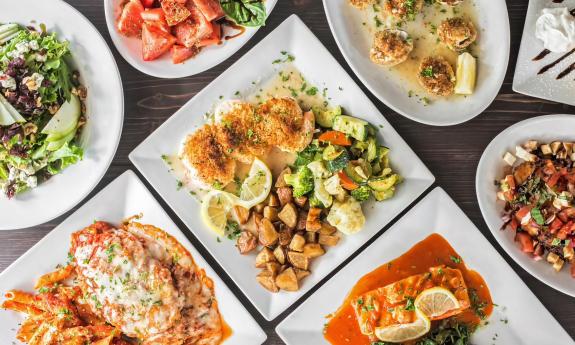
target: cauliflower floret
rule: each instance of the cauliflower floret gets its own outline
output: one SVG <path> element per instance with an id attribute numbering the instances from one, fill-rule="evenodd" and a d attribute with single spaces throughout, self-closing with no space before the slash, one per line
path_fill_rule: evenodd
<path id="1" fill-rule="evenodd" d="M 326 189 L 324 183 L 326 178 L 330 176 L 330 172 L 325 168 L 324 164 L 320 161 L 315 161 L 308 164 L 307 167 L 313 174 L 314 186 L 314 195 L 321 203 L 326 208 L 331 206 L 333 201 L 333 197 Z"/>
<path id="2" fill-rule="evenodd" d="M 349 198 L 343 202 L 335 201 L 334 202 L 327 217 L 327 221 L 333 226 L 334 226 L 340 231 L 348 235 L 350 235 L 360 231 L 363 227 L 365 223 L 365 217 L 362 211 L 360 203 L 353 198 Z"/>
<path id="3" fill-rule="evenodd" d="M 320 161 L 314 161 L 310 163 L 306 166 L 313 172 L 314 177 L 322 178 L 326 178 L 330 176 L 330 172 L 325 168 L 324 164 Z"/>
<path id="4" fill-rule="evenodd" d="M 338 175 L 333 175 L 333 176 L 329 178 L 324 181 L 324 186 L 327 192 L 332 195 L 339 195 L 346 192 L 345 191 L 342 186 L 341 188 L 340 179 Z"/>

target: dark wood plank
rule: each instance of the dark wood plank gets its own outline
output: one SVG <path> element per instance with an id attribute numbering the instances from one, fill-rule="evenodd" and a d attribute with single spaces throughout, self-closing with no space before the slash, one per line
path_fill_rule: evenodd
<path id="1" fill-rule="evenodd" d="M 479 158 L 485 147 L 496 134 L 516 122 L 539 115 L 558 113 L 573 113 L 573 107 L 532 98 L 514 93 L 511 87 L 513 74 L 528 3 L 526 0 L 507 0 L 511 27 L 511 54 L 507 76 L 498 96 L 493 104 L 480 117 L 461 125 L 445 128 L 426 126 L 409 120 L 395 113 L 372 96 L 363 88 L 386 117 L 428 166 L 437 178 L 437 184 L 447 191 L 561 324 L 575 338 L 575 304 L 572 298 L 554 290 L 541 283 L 517 265 L 496 243 L 483 220 L 477 204 L 474 184 L 475 172 Z M 226 62 L 197 76 L 173 80 L 163 80 L 144 75 L 127 64 L 113 47 L 105 23 L 102 0 L 66 0 L 79 10 L 96 25 L 114 52 L 123 78 L 126 108 L 124 129 L 121 142 L 113 164 L 96 190 L 100 190 L 127 169 L 133 169 L 127 155 L 145 138 L 167 118 L 292 13 L 297 13 L 352 76 L 353 75 L 340 53 L 330 32 L 320 0 L 280 0 L 266 26 L 257 33 L 253 40 Z M 0 232 L 0 271 L 5 268 L 48 233 L 51 229 L 74 211 L 70 211 L 65 215 L 46 224 L 24 230 Z M 258 313 L 199 243 L 188 232 L 187 235 L 224 279 L 269 335 L 266 344 L 284 344 L 274 332 L 275 327 L 298 303 L 274 322 L 266 322 Z M 181 228 L 186 228 L 162 201 L 163 206 Z M 94 191 L 86 200 L 94 196 Z"/>

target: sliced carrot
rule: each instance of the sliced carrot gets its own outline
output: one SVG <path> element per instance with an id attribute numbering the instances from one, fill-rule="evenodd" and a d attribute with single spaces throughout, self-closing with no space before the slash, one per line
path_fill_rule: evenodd
<path id="1" fill-rule="evenodd" d="M 346 146 L 350 146 L 351 144 L 351 140 L 344 133 L 337 131 L 328 131 L 321 134 L 318 139 L 323 142 L 327 142 L 331 143 L 335 145 Z"/>
<path id="2" fill-rule="evenodd" d="M 357 189 L 359 186 L 352 180 L 342 171 L 338 172 L 338 174 L 340 179 L 341 185 L 344 189 L 351 190 Z"/>

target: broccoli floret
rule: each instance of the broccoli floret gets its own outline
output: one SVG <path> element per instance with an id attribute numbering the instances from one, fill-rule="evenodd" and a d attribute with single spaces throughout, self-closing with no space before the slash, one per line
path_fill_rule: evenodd
<path id="1" fill-rule="evenodd" d="M 310 207 L 317 208 L 324 208 L 324 204 L 317 198 L 315 194 L 311 194 L 313 195 L 309 198 L 309 203 Z"/>
<path id="2" fill-rule="evenodd" d="M 351 192 L 351 196 L 359 202 L 362 202 L 367 200 L 370 196 L 370 188 L 367 186 L 359 186 L 361 187 L 355 189 Z"/>
<path id="3" fill-rule="evenodd" d="M 322 149 L 321 148 L 317 146 L 312 144 L 307 147 L 302 151 L 298 153 L 296 159 L 294 163 L 295 166 L 305 166 L 314 161 L 318 152 L 321 153 Z"/>
<path id="4" fill-rule="evenodd" d="M 298 171 L 292 174 L 285 174 L 284 179 L 287 184 L 293 187 L 293 197 L 300 197 L 312 191 L 314 187 L 314 183 L 313 174 L 311 170 L 305 166 L 298 168 Z"/>

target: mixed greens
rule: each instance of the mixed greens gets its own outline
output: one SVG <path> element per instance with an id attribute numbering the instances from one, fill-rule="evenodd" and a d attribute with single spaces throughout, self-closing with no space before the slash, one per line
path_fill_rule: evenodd
<path id="1" fill-rule="evenodd" d="M 79 130 L 85 122 L 83 101 L 86 96 L 86 89 L 80 85 L 78 72 L 72 72 L 66 59 L 70 58 L 68 42 L 59 40 L 54 33 L 48 35 L 43 27 L 40 31 L 11 23 L 0 25 L 0 189 L 9 198 L 31 188 L 82 159 L 83 151 L 77 140 Z"/>
<path id="2" fill-rule="evenodd" d="M 227 17 L 234 21 L 238 25 L 249 27 L 257 27 L 265 25 L 266 17 L 266 10 L 264 2 L 260 0 L 221 0 L 220 3 Z"/>

